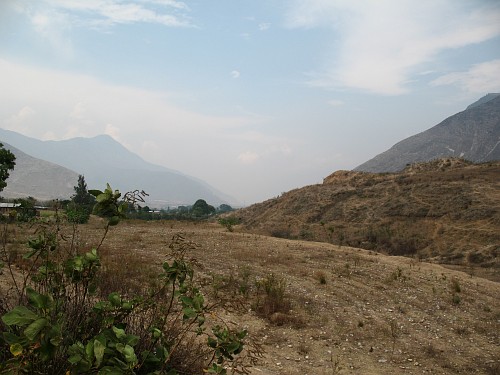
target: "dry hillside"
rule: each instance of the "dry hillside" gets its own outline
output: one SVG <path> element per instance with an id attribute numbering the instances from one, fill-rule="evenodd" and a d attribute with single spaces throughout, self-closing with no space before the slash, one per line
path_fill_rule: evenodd
<path id="1" fill-rule="evenodd" d="M 481 267 L 489 277 L 498 279 L 500 243 L 500 161 L 475 165 L 459 159 L 441 159 L 435 161 L 408 166 L 403 172 L 380 174 L 362 172 L 338 171 L 324 179 L 323 184 L 308 186 L 285 193 L 279 197 L 240 210 L 233 214 L 241 220 L 243 230 L 283 238 L 319 241 L 356 247 L 388 254 L 410 256 L 434 262 L 471 267 Z"/>
<path id="2" fill-rule="evenodd" d="M 204 285 L 203 290 L 207 300 L 213 300 L 215 294 L 228 297 L 231 302 L 241 301 L 243 308 L 219 312 L 231 326 L 245 327 L 249 330 L 251 340 L 262 346 L 263 354 L 249 371 L 252 375 L 395 374 L 499 374 L 500 367 L 500 284 L 440 266 L 402 257 L 388 256 L 371 251 L 323 243 L 275 238 L 253 234 L 229 232 L 217 224 L 195 224 L 175 222 L 124 222 L 111 230 L 102 249 L 103 270 L 108 276 L 107 286 L 141 290 L 137 285 L 159 272 L 150 267 L 162 263 L 169 251 L 168 245 L 173 235 L 182 231 L 186 239 L 200 245 L 191 249 L 190 256 L 197 259 L 196 279 Z M 271 276 L 284 281 L 284 310 L 268 315 L 258 311 L 256 283 Z M 79 228 L 82 251 L 99 243 L 102 224 L 94 222 Z M 17 244 L 21 244 L 21 229 L 14 231 Z M 5 272 L 0 278 L 4 282 L 7 277 Z"/>

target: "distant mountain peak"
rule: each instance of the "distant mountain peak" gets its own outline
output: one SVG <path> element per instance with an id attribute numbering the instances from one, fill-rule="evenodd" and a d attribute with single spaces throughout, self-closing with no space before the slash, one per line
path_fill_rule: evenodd
<path id="1" fill-rule="evenodd" d="M 400 141 L 388 150 L 355 168 L 354 171 L 377 172 L 397 172 L 402 170 L 409 164 L 428 161 L 441 158 L 461 158 L 474 162 L 482 162 L 500 160 L 500 93 L 492 93 L 483 97 L 474 103 L 468 106 L 466 110 L 449 117 L 435 126 L 425 131 Z"/>
<path id="2" fill-rule="evenodd" d="M 100 135 L 89 138 L 81 137 L 58 141 L 43 141 L 27 137 L 17 133 L 0 129 L 0 140 L 10 144 L 33 157 L 59 165 L 83 175 L 90 189 L 102 189 L 108 182 L 113 188 L 124 192 L 138 189 L 146 191 L 149 195 L 148 204 L 158 208 L 169 206 L 192 204 L 198 199 L 203 199 L 213 205 L 228 203 L 235 205 L 236 200 L 220 192 L 199 179 L 186 175 L 174 170 L 147 162 L 138 155 L 130 151 L 112 137 L 108 135 Z"/>
<path id="3" fill-rule="evenodd" d="M 466 110 L 479 106 L 488 102 L 493 99 L 498 98 L 496 97 L 500 96 L 500 93 L 488 93 L 488 94 L 484 96 L 475 102 L 469 105 L 466 109 Z"/>

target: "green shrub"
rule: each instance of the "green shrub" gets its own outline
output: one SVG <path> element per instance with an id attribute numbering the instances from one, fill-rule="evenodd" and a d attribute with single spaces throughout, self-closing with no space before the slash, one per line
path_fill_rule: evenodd
<path id="1" fill-rule="evenodd" d="M 96 198 L 95 213 L 106 219 L 104 234 L 99 246 L 79 253 L 73 248 L 67 249 L 61 241 L 61 220 L 54 220 L 54 226 L 41 225 L 35 238 L 29 241 L 25 257 L 31 264 L 22 284 L 17 283 L 18 303 L 10 309 L 6 300 L 0 301 L 1 320 L 0 325 L 0 373 L 59 374 L 196 374 L 207 373 L 226 374 L 225 364 L 233 365 L 236 356 L 242 352 L 247 331 L 231 331 L 206 302 L 195 282 L 193 266 L 185 254 L 193 247 L 180 235 L 174 236 L 169 246 L 170 256 L 161 266 L 161 273 L 142 296 L 127 296 L 114 291 L 105 298 L 100 297 L 99 273 L 101 269 L 100 249 L 110 226 L 119 224 L 127 203 L 120 199 L 121 194 L 109 186 L 103 191 L 90 191 Z M 206 321 L 215 317 L 215 322 Z"/>

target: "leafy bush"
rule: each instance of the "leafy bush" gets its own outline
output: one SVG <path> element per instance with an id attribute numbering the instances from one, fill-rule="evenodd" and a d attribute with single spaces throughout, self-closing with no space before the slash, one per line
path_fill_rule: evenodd
<path id="1" fill-rule="evenodd" d="M 87 251 L 77 251 L 73 246 L 73 239 L 65 242 L 61 232 L 61 222 L 57 218 L 52 225 L 42 224 L 37 231 L 37 237 L 28 242 L 28 251 L 24 257 L 30 263 L 21 283 L 12 278 L 17 292 L 17 305 L 10 309 L 8 300 L 0 300 L 0 312 L 4 312 L 0 322 L 0 373 L 61 374 L 177 374 L 226 373 L 225 363 L 244 372 L 244 365 L 236 358 L 243 350 L 246 331 L 232 331 L 215 313 L 195 284 L 193 265 L 185 256 L 191 245 L 180 235 L 174 236 L 169 247 L 171 256 L 161 265 L 161 272 L 142 296 L 122 295 L 114 290 L 104 298 L 100 297 L 99 275 L 101 268 L 100 249 L 110 227 L 119 223 L 130 200 L 138 198 L 126 194 L 124 202 L 119 191 L 113 191 L 109 185 L 104 191 L 90 191 L 97 199 L 93 212 L 106 219 L 103 237 L 98 246 Z M 5 267 L 12 269 L 14 265 L 8 259 Z"/>

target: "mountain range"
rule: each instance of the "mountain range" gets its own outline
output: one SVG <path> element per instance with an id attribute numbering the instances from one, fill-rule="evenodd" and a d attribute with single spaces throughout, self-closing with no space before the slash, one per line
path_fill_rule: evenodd
<path id="1" fill-rule="evenodd" d="M 439 158 L 452 157 L 458 157 L 474 162 L 484 162 L 494 160 L 500 160 L 500 93 L 494 93 L 485 96 L 469 106 L 463 111 L 449 117 L 437 125 L 425 131 L 400 141 L 388 150 L 355 168 L 356 171 L 375 172 L 395 172 L 403 170 L 407 164 L 428 161 Z"/>
<path id="2" fill-rule="evenodd" d="M 203 199 L 213 205 L 219 205 L 223 203 L 235 204 L 235 200 L 200 180 L 168 168 L 149 163 L 127 149 L 108 135 L 101 135 L 91 138 L 75 138 L 59 141 L 43 141 L 25 136 L 9 130 L 0 129 L 0 141 L 9 147 L 13 147 L 12 151 L 18 157 L 18 153 L 24 161 L 21 165 L 18 158 L 16 166 L 7 183 L 9 188 L 2 192 L 3 197 L 11 197 L 27 194 L 40 199 L 48 197 L 60 198 L 59 194 L 63 194 L 63 189 L 56 195 L 56 190 L 63 186 L 76 186 L 78 173 L 84 175 L 89 189 L 103 190 L 108 182 L 113 189 L 118 189 L 123 192 L 137 190 L 143 190 L 148 193 L 147 204 L 160 208 L 165 207 L 192 204 L 198 199 Z M 50 178 L 48 166 L 53 169 L 55 164 L 61 166 L 61 181 Z M 48 190 L 41 190 L 44 179 L 43 187 L 48 184 Z M 14 186 L 10 186 L 15 181 L 23 181 Z M 28 169 L 26 163 L 31 164 Z M 47 165 L 41 161 L 49 162 Z M 26 158 L 27 153 L 31 158 Z"/>

